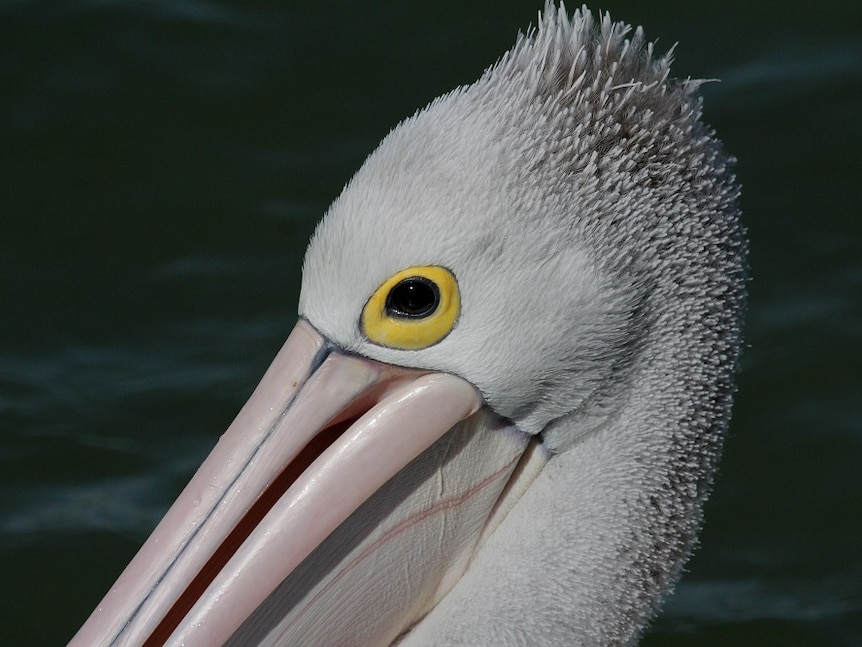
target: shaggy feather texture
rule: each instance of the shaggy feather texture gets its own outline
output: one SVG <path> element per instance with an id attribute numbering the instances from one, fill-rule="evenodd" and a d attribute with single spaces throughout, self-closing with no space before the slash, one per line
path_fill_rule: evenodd
<path id="1" fill-rule="evenodd" d="M 737 207 L 738 187 L 714 133 L 702 123 L 697 81 L 670 80 L 671 55 L 657 57 L 641 31 L 581 9 L 571 17 L 548 3 L 535 30 L 519 37 L 514 48 L 475 83 L 443 96 L 393 130 L 353 178 L 319 225 L 306 255 L 300 313 L 342 348 L 385 362 L 455 373 L 477 386 L 492 409 L 524 431 L 538 436 L 551 457 L 538 477 L 478 551 L 465 575 L 428 615 L 403 637 L 402 645 L 504 645 L 621 644 L 633 641 L 677 577 L 692 544 L 729 416 L 744 297 L 745 244 Z M 416 352 L 374 346 L 361 332 L 358 319 L 367 300 L 388 277 L 410 265 L 445 265 L 458 278 L 463 310 L 454 330 L 440 343 Z"/>

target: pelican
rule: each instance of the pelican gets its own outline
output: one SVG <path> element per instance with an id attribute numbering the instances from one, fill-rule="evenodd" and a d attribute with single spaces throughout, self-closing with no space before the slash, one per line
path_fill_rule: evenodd
<path id="1" fill-rule="evenodd" d="M 730 414 L 744 293 L 746 249 L 731 161 L 702 119 L 698 83 L 670 78 L 671 54 L 657 56 L 641 29 L 548 3 L 534 28 L 473 84 L 440 97 L 390 132 L 332 204 L 310 241 L 304 264 L 298 323 L 250 399 L 141 549 L 70 644 L 75 645 L 401 645 L 607 645 L 633 643 L 677 579 L 694 541 Z"/>

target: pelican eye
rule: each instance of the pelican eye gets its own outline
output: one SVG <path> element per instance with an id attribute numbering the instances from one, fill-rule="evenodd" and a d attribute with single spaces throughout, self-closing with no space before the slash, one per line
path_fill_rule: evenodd
<path id="1" fill-rule="evenodd" d="M 448 335 L 456 324 L 460 313 L 460 296 L 457 282 L 454 276 L 448 269 L 438 266 L 416 266 L 397 272 L 377 288 L 364 307 L 360 323 L 362 332 L 369 341 L 378 345 L 403 350 L 417 350 L 436 344 Z"/>
<path id="2" fill-rule="evenodd" d="M 386 299 L 386 310 L 390 317 L 412 319 L 419 319 L 427 317 L 435 311 L 440 302 L 440 290 L 434 282 L 423 276 L 414 276 L 402 280 L 393 287 L 389 292 Z"/>

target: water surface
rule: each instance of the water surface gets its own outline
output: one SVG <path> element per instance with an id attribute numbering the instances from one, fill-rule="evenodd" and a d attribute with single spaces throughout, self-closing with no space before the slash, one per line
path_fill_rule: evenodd
<path id="1" fill-rule="evenodd" d="M 0 624 L 5 645 L 62 644 L 71 637 L 149 532 L 251 391 L 294 322 L 302 252 L 315 222 L 379 139 L 398 121 L 441 93 L 478 77 L 535 18 L 541 2 L 406 3 L 366 2 L 360 8 L 320 2 L 0 2 L 0 529 Z M 682 582 L 643 643 L 647 645 L 849 645 L 862 643 L 862 484 L 862 397 L 862 242 L 859 151 L 862 147 L 862 4 L 827 0 L 814 7 L 783 3 L 604 2 L 615 18 L 643 24 L 662 49 L 677 43 L 675 75 L 722 79 L 704 87 L 706 116 L 737 159 L 751 244 L 751 306 L 734 420 L 699 547 Z"/>

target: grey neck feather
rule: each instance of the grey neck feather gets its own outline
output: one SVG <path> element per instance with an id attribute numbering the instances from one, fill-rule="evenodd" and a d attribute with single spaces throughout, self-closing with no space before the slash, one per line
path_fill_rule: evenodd
<path id="1" fill-rule="evenodd" d="M 544 470 L 485 545 L 458 586 L 405 639 L 402 646 L 499 644 L 600 645 L 633 643 L 676 579 L 692 547 L 729 417 L 743 302 L 745 244 L 735 201 L 739 190 L 711 133 L 700 123 L 700 101 L 692 96 L 697 83 L 668 84 L 668 58 L 656 61 L 640 53 L 626 62 L 599 54 L 645 49 L 640 30 L 623 46 L 621 29 L 605 20 L 594 34 L 584 16 L 582 50 L 547 52 L 558 72 L 542 72 L 548 97 L 560 95 L 552 80 L 565 79 L 575 57 L 593 58 L 577 67 L 586 79 L 577 90 L 570 90 L 573 123 L 546 118 L 542 126 L 575 133 L 578 168 L 565 193 L 578 208 L 575 237 L 618 298 L 604 340 L 604 369 L 576 408 L 548 423 L 540 434 L 552 455 Z M 513 75 L 534 73 L 537 57 L 523 46 L 501 63 Z M 534 163 L 552 166 L 565 163 L 549 151 Z M 606 87 L 632 80 L 629 90 L 606 91 Z M 544 20 L 553 23 L 561 18 L 549 7 Z"/>
<path id="2" fill-rule="evenodd" d="M 314 322 L 324 322 L 324 314 L 343 307 L 345 325 L 321 323 L 328 336 L 349 349 L 385 361 L 448 371 L 465 377 L 482 390 L 489 404 L 524 430 L 539 435 L 549 459 L 538 478 L 486 542 L 462 580 L 403 641 L 403 645 L 623 644 L 632 641 L 677 577 L 692 545 L 729 416 L 744 297 L 745 244 L 737 207 L 738 187 L 713 133 L 701 123 L 697 83 L 668 80 L 670 57 L 655 59 L 641 32 L 579 12 L 570 20 L 548 4 L 537 32 L 526 37 L 476 84 L 445 96 L 392 132 L 336 202 L 315 236 L 307 258 L 301 309 Z M 333 280 L 326 264 L 336 257 L 346 277 L 361 276 L 373 287 L 402 267 L 430 261 L 456 268 L 465 304 L 463 319 L 445 343 L 414 354 L 372 347 L 356 333 L 354 319 L 369 291 L 348 280 Z M 390 259 L 368 270 L 362 261 L 404 212 L 413 216 Z M 534 314 L 535 326 L 510 327 L 513 306 Z M 515 284 L 521 301 L 513 305 L 508 291 Z"/>

